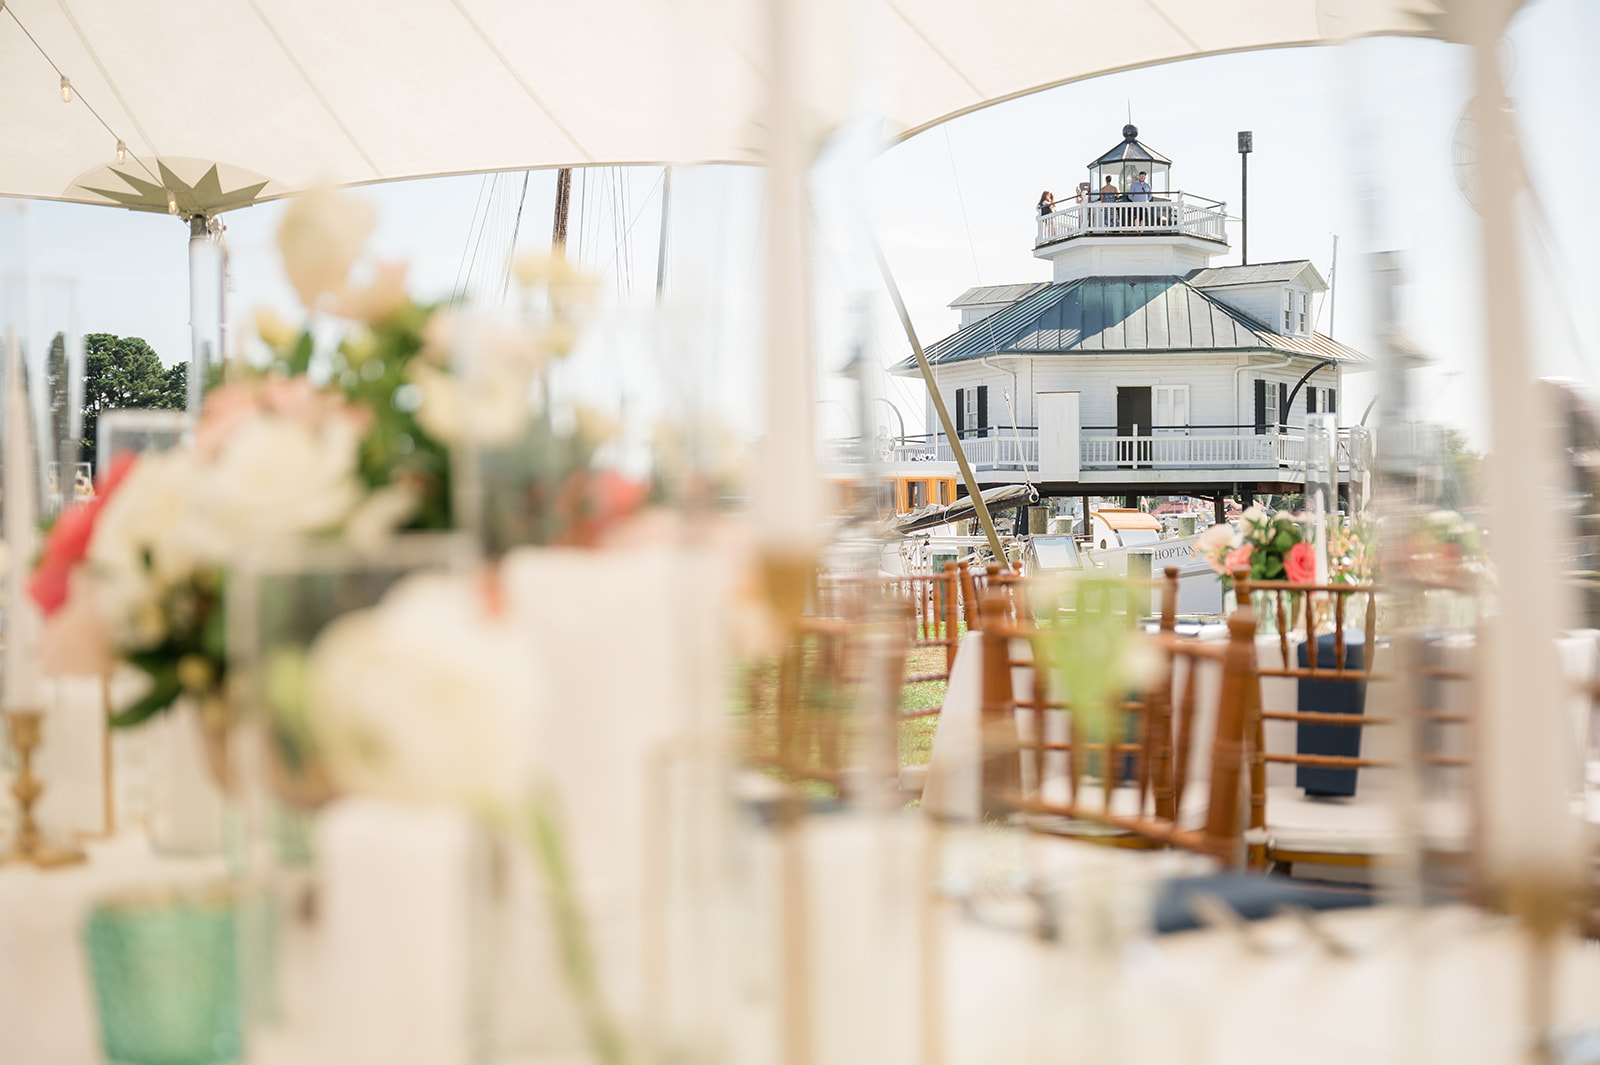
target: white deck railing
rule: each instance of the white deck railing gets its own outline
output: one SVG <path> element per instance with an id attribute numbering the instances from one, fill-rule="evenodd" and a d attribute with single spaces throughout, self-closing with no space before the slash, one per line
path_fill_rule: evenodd
<path id="1" fill-rule="evenodd" d="M 1036 247 L 1085 235 L 1122 234 L 1126 235 L 1165 234 L 1189 235 L 1226 243 L 1226 215 L 1223 203 L 1180 192 L 1154 194 L 1148 202 L 1070 203 L 1038 219 Z"/>
<path id="2" fill-rule="evenodd" d="M 1036 432 L 1032 429 L 1019 432 L 997 428 L 991 430 L 989 436 L 963 438 L 962 445 L 969 462 L 977 469 L 1010 469 L 1021 470 L 1024 466 L 1031 471 L 1036 471 L 1038 464 L 1038 440 Z M 940 461 L 954 461 L 954 454 L 947 438 L 939 438 L 936 458 Z"/>
<path id="3" fill-rule="evenodd" d="M 1085 429 L 1080 431 L 1080 467 L 1085 470 L 1132 469 L 1152 470 L 1175 469 L 1303 469 L 1306 462 L 1304 430 L 1294 426 L 1285 431 L 1258 434 L 1249 429 L 1209 429 L 1201 427 L 1171 427 L 1122 436 L 1110 429 Z M 1038 431 L 994 428 L 987 437 L 963 437 L 962 447 L 975 470 L 1037 472 L 1039 459 Z M 934 441 L 908 441 L 895 445 L 892 458 L 897 461 L 953 461 L 954 455 L 947 439 L 941 437 Z M 1339 470 L 1348 471 L 1347 431 L 1339 431 Z"/>

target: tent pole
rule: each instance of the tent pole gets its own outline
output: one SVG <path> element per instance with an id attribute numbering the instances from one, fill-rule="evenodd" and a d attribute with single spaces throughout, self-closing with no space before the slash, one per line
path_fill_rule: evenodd
<path id="1" fill-rule="evenodd" d="M 203 399 L 207 374 L 213 363 L 220 361 L 223 293 L 223 257 L 220 242 L 211 237 L 207 216 L 198 212 L 188 218 L 190 230 L 189 248 L 191 323 L 192 345 L 187 384 L 187 412 L 191 420 L 198 419 Z"/>
<path id="2" fill-rule="evenodd" d="M 904 330 L 911 344 L 914 355 L 944 432 L 951 444 L 953 453 L 964 483 L 974 503 L 974 508 L 996 561 L 1005 564 L 1006 557 L 991 516 L 955 429 L 953 422 L 935 381 L 931 367 L 919 341 L 897 285 L 881 248 L 874 241 L 874 252 L 879 268 Z"/>

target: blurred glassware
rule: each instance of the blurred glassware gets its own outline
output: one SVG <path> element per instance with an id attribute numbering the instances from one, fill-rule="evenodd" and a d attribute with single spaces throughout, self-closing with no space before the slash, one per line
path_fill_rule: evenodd
<path id="1" fill-rule="evenodd" d="M 209 1065 L 240 1060 L 244 1049 L 240 1005 L 235 901 L 226 888 L 219 886 L 191 894 L 159 892 L 108 900 L 93 908 L 86 923 L 85 935 L 98 1007 L 104 1053 L 110 1061 L 132 1065 Z"/>

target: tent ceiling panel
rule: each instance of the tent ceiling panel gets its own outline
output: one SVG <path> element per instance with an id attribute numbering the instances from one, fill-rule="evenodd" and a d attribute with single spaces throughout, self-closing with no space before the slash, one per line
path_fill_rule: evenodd
<path id="1" fill-rule="evenodd" d="M 9 150 L 0 153 L 0 194 L 114 203 L 106 178 L 119 136 L 128 144 L 130 176 L 160 182 L 159 158 L 192 189 L 214 163 L 223 192 L 260 184 L 259 199 L 288 194 L 321 182 L 349 184 L 451 173 L 592 163 L 761 162 L 766 4 L 749 0 L 428 0 L 397 6 L 386 0 L 9 0 L 0 11 L 0 98 Z M 803 109 L 817 141 L 851 114 L 852 25 L 873 24 L 885 46 L 870 59 L 885 74 L 888 133 L 901 137 L 986 104 L 1102 73 L 1211 53 L 1317 43 L 1373 34 L 1439 35 L 1440 21 L 1430 0 L 1163 0 L 1118 4 L 1024 0 L 891 0 L 879 9 L 845 0 L 808 0 L 793 5 Z M 59 75 L 70 76 L 75 99 L 61 102 Z"/>

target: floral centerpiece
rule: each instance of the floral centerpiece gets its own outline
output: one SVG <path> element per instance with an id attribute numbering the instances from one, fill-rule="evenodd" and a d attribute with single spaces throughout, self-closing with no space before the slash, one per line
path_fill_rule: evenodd
<path id="1" fill-rule="evenodd" d="M 1242 512 L 1237 530 L 1227 523 L 1214 524 L 1196 540 L 1193 550 L 1227 581 L 1239 570 L 1248 570 L 1250 579 L 1257 581 L 1288 581 L 1305 584 L 1315 579 L 1315 548 L 1307 541 L 1302 523 L 1289 514 L 1271 515 L 1259 506 L 1253 506 Z"/>
<path id="2" fill-rule="evenodd" d="M 1371 521 L 1358 521 L 1346 516 L 1331 521 L 1328 544 L 1330 581 L 1338 583 L 1368 583 L 1374 579 L 1376 572 L 1376 560 L 1373 548 L 1374 532 Z"/>
<path id="3" fill-rule="evenodd" d="M 525 521 L 511 535 L 515 542 L 591 544 L 644 502 L 645 489 L 599 467 L 596 457 L 607 436 L 600 420 L 579 411 L 564 427 L 530 401 L 548 364 L 572 350 L 590 281 L 564 265 L 535 257 L 518 263 L 523 320 L 491 331 L 437 305 L 418 304 L 406 293 L 404 265 L 381 262 L 357 269 L 375 216 L 361 201 L 321 191 L 297 199 L 286 212 L 278 237 L 287 276 L 313 319 L 298 331 L 271 312 L 256 313 L 257 332 L 271 354 L 267 367 L 230 365 L 225 383 L 209 393 L 189 447 L 121 458 L 102 475 L 97 497 L 66 510 L 49 533 L 29 591 L 47 617 L 41 651 L 50 672 L 104 673 L 116 659 L 127 661 L 149 676 L 147 691 L 111 719 L 118 727 L 139 724 L 188 692 L 211 706 L 222 702 L 227 650 L 223 605 L 229 569 L 254 550 L 313 537 L 371 550 L 393 531 L 457 528 L 452 451 L 466 445 L 503 447 L 531 458 L 553 490 L 531 501 L 538 523 Z"/>
<path id="4" fill-rule="evenodd" d="M 41 649 L 46 668 L 55 672 L 103 672 L 115 658 L 126 660 L 149 676 L 146 693 L 111 718 L 118 727 L 137 724 L 168 707 L 184 691 L 206 701 L 219 695 L 227 661 L 222 600 L 228 566 L 254 547 L 295 536 L 344 535 L 357 540 L 373 540 L 407 519 L 414 505 L 404 492 L 366 489 L 358 474 L 358 446 L 370 427 L 370 414 L 337 395 L 316 389 L 304 378 L 266 378 L 217 388 L 195 430 L 193 447 L 121 458 L 103 477 L 96 498 L 67 510 L 51 530 L 28 590 L 47 618 Z"/>

